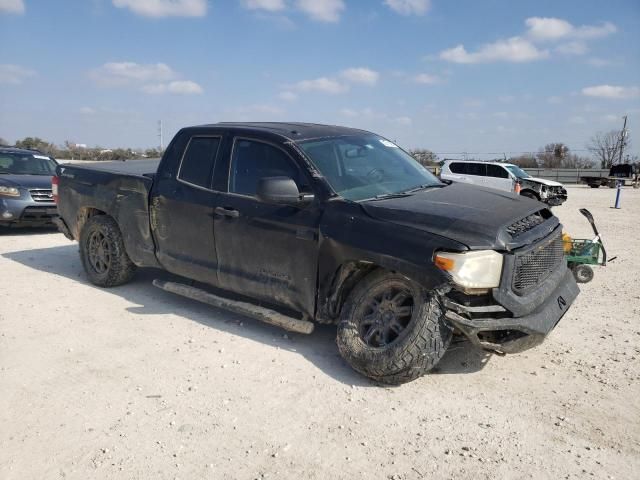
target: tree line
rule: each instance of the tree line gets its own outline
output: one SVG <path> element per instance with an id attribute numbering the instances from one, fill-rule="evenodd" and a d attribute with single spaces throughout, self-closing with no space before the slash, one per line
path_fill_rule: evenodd
<path id="1" fill-rule="evenodd" d="M 627 156 L 622 158 L 621 153 L 622 144 L 619 131 L 614 130 L 607 132 L 599 132 L 594 135 L 586 146 L 586 150 L 591 154 L 589 156 L 573 153 L 565 143 L 555 142 L 547 144 L 536 151 L 506 158 L 496 158 L 495 161 L 504 161 L 515 164 L 523 168 L 572 168 L 587 169 L 596 167 L 607 169 L 618 163 L 633 163 L 637 164 L 639 160 L 637 156 L 631 157 Z M 440 159 L 436 153 L 427 149 L 415 149 L 408 152 L 424 166 L 433 166 L 438 164 Z M 629 146 L 628 140 L 626 146 Z"/>
<path id="2" fill-rule="evenodd" d="M 100 161 L 117 160 L 125 160 L 145 158 L 157 158 L 161 157 L 163 152 L 158 148 L 143 149 L 117 148 L 109 149 L 97 146 L 88 148 L 79 146 L 67 140 L 62 147 L 37 137 L 25 137 L 24 139 L 16 141 L 13 146 L 26 149 L 37 150 L 54 158 L 76 160 Z M 0 145 L 9 146 L 9 143 L 0 137 Z"/>

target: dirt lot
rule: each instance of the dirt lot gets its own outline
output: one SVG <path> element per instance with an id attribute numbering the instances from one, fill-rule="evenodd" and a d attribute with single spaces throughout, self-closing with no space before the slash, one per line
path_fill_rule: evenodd
<path id="1" fill-rule="evenodd" d="M 607 247 L 618 259 L 605 269 L 601 268 L 545 344 L 524 354 L 500 357 L 473 350 L 465 342 L 453 345 L 435 372 L 400 388 L 380 388 L 356 374 L 339 358 L 332 327 L 319 328 L 312 336 L 295 335 L 156 290 L 150 283 L 161 272 L 141 271 L 132 284 L 105 291 L 87 284 L 77 254 L 77 245 L 56 233 L 11 232 L 0 235 L 0 472 L 1 479 L 98 478 L 146 478 L 153 479 L 354 478 L 409 479 L 432 478 L 637 478 L 640 465 L 640 190 L 624 189 L 622 210 L 611 210 L 614 190 L 572 187 L 567 204 L 555 210 L 573 237 L 591 236 L 590 226 L 576 209 L 588 206 L 605 236 Z"/>

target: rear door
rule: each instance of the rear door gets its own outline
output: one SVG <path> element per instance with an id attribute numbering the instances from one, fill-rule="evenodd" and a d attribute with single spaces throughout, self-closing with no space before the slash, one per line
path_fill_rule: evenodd
<path id="1" fill-rule="evenodd" d="M 232 145 L 228 165 L 224 165 L 224 170 L 216 168 L 216 178 L 224 176 L 226 181 L 216 199 L 214 211 L 214 231 L 219 270 L 220 287 L 272 303 L 284 305 L 309 315 L 314 315 L 318 251 L 318 233 L 320 214 L 318 204 L 314 202 L 303 207 L 270 204 L 262 202 L 256 197 L 256 190 L 259 179 L 264 177 L 283 176 L 293 178 L 301 192 L 312 193 L 309 174 L 294 158 L 296 154 L 278 145 L 259 138 L 236 137 Z"/>
<path id="2" fill-rule="evenodd" d="M 169 159 L 171 166 L 162 164 L 155 178 L 151 199 L 150 213 L 158 260 L 168 271 L 194 279 L 213 284 L 217 283 L 217 268 L 215 246 L 213 238 L 213 207 L 215 195 L 211 187 L 213 169 L 223 141 L 223 135 L 207 132 L 200 134 L 194 133 L 183 139 L 177 139 L 171 147 L 180 151 L 174 152 L 175 159 Z"/>
<path id="3" fill-rule="evenodd" d="M 513 191 L 513 182 L 507 170 L 502 165 L 488 164 L 486 166 L 486 186 L 500 190 L 507 191 Z"/>

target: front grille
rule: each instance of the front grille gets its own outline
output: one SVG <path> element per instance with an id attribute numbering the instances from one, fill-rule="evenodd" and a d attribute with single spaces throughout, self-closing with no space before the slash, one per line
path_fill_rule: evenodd
<path id="1" fill-rule="evenodd" d="M 516 254 L 515 263 L 515 267 L 512 284 L 513 290 L 517 293 L 523 293 L 536 287 L 542 283 L 564 260 L 563 242 L 559 232 L 552 240 L 548 240 L 540 246 L 520 255 Z"/>
<path id="2" fill-rule="evenodd" d="M 512 224 L 506 229 L 509 234 L 514 238 L 530 230 L 544 222 L 548 218 L 551 216 L 547 209 L 543 209 L 528 216 L 523 218 Z"/>
<path id="3" fill-rule="evenodd" d="M 47 202 L 52 203 L 53 201 L 52 189 L 31 189 L 29 191 L 33 200 L 36 202 Z"/>
<path id="4" fill-rule="evenodd" d="M 58 215 L 56 207 L 42 207 L 30 206 L 25 208 L 21 216 L 20 221 L 27 222 L 51 222 L 52 218 Z"/>

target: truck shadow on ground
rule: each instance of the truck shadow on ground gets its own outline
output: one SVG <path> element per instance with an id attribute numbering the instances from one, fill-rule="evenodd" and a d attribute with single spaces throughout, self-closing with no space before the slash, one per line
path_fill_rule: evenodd
<path id="1" fill-rule="evenodd" d="M 377 384 L 354 372 L 340 356 L 335 341 L 336 326 L 319 324 L 311 335 L 288 333 L 278 328 L 241 315 L 212 307 L 158 289 L 152 285 L 152 279 L 158 279 L 189 282 L 182 278 L 157 269 L 140 269 L 132 282 L 123 286 L 100 290 L 120 297 L 136 305 L 126 309 L 135 315 L 152 315 L 175 314 L 206 326 L 266 344 L 276 348 L 286 349 L 300 354 L 329 376 L 345 384 L 363 386 L 373 386 Z M 33 269 L 68 278 L 92 288 L 98 288 L 87 282 L 78 254 L 77 243 L 65 246 L 10 252 L 1 256 Z M 441 361 L 432 372 L 436 374 L 457 374 L 477 372 L 485 366 L 492 354 L 474 348 L 465 340 L 454 337 L 452 344 Z M 43 297 L 42 302 L 46 303 L 47 299 Z"/>

